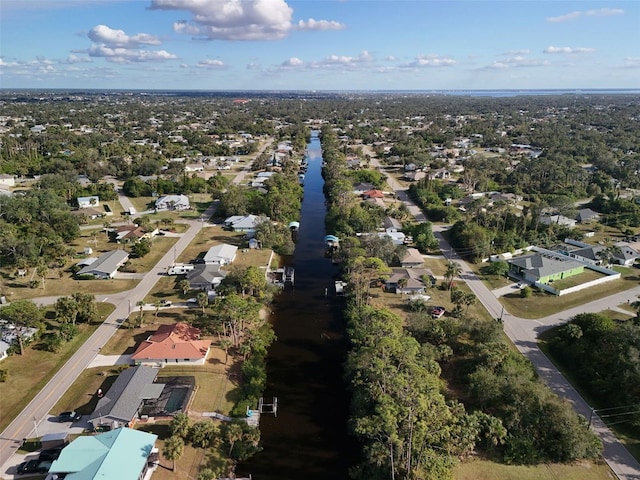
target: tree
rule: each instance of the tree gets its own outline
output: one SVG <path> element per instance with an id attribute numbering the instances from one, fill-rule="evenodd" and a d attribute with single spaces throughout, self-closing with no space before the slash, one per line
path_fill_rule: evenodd
<path id="1" fill-rule="evenodd" d="M 185 279 L 184 279 L 180 281 L 178 286 L 182 291 L 183 295 L 187 295 L 191 288 L 189 280 Z"/>
<path id="2" fill-rule="evenodd" d="M 48 268 L 46 264 L 44 263 L 40 263 L 37 267 L 36 271 L 38 276 L 40 276 L 41 280 L 42 289 L 46 288 L 45 287 L 45 278 L 48 272 Z"/>
<path id="3" fill-rule="evenodd" d="M 455 278 L 460 276 L 462 272 L 462 268 L 460 264 L 454 261 L 449 260 L 447 264 L 447 268 L 444 276 L 447 282 L 447 289 L 450 290 L 452 289 L 454 280 Z"/>
<path id="4" fill-rule="evenodd" d="M 462 303 L 466 306 L 465 313 L 467 313 L 470 306 L 476 303 L 477 298 L 475 294 L 471 292 L 465 292 L 463 296 Z"/>
<path id="5" fill-rule="evenodd" d="M 28 328 L 37 327 L 43 321 L 44 317 L 42 312 L 38 306 L 31 300 L 17 300 L 2 308 L 0 311 L 1 318 L 6 320 L 15 326 L 16 336 L 18 340 L 21 356 L 24 351 L 24 334 Z"/>
<path id="6" fill-rule="evenodd" d="M 159 301 L 155 301 L 153 304 L 154 309 L 155 308 L 154 319 L 156 322 L 159 313 L 160 307 L 161 309 L 162 303 Z"/>
<path id="7" fill-rule="evenodd" d="M 148 254 L 151 250 L 151 243 L 148 239 L 144 238 L 131 245 L 131 253 L 134 257 L 141 258 Z"/>
<path id="8" fill-rule="evenodd" d="M 208 295 L 206 292 L 199 292 L 197 295 L 197 301 L 202 310 L 202 314 L 204 314 L 206 308 L 209 304 L 209 300 Z"/>
<path id="9" fill-rule="evenodd" d="M 78 312 L 78 305 L 75 299 L 71 296 L 72 297 L 59 297 L 54 305 L 55 317 L 64 323 L 70 323 L 75 325 Z"/>
<path id="10" fill-rule="evenodd" d="M 508 273 L 509 269 L 509 264 L 504 261 L 497 261 L 495 262 L 491 262 L 487 267 L 487 272 L 494 275 L 499 276 L 504 276 Z"/>
<path id="11" fill-rule="evenodd" d="M 169 429 L 172 436 L 177 436 L 186 439 L 189 433 L 191 424 L 190 423 L 190 419 L 186 413 L 180 412 L 173 417 L 169 425 Z"/>
<path id="12" fill-rule="evenodd" d="M 199 448 L 207 448 L 211 446 L 218 431 L 217 425 L 210 420 L 203 420 L 205 421 L 200 421 L 193 424 L 190 429 L 188 438 L 193 446 Z"/>
<path id="13" fill-rule="evenodd" d="M 225 354 L 225 366 L 228 362 L 228 352 L 229 348 L 234 344 L 229 339 L 225 338 L 220 340 L 220 348 L 224 350 Z"/>
<path id="14" fill-rule="evenodd" d="M 145 303 L 142 299 L 135 303 L 137 304 L 135 305 L 139 307 L 139 311 L 138 322 L 140 327 L 144 326 L 143 325 L 143 311 L 145 304 Z"/>
<path id="15" fill-rule="evenodd" d="M 184 451 L 184 441 L 182 437 L 174 435 L 170 437 L 166 440 L 164 444 L 162 453 L 164 457 L 168 460 L 172 461 L 172 471 L 175 471 L 175 463 L 182 455 Z"/>

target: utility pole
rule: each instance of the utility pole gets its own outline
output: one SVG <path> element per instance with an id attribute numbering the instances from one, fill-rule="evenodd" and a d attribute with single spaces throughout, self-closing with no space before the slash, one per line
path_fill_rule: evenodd
<path id="1" fill-rule="evenodd" d="M 37 421 L 35 417 L 33 417 L 34 427 L 35 437 L 39 437 L 38 430 Z"/>

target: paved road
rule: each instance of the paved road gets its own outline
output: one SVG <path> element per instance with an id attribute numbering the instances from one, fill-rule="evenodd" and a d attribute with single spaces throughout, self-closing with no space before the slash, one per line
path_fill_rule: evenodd
<path id="1" fill-rule="evenodd" d="M 611 469 L 622 480 L 640 480 L 640 464 L 593 411 L 591 407 L 578 393 L 538 347 L 537 338 L 539 334 L 548 329 L 565 323 L 578 313 L 589 312 L 599 312 L 635 300 L 640 294 L 640 286 L 605 298 L 597 300 L 536 320 L 522 318 L 511 315 L 504 308 L 494 293 L 473 273 L 469 267 L 455 252 L 441 233 L 447 226 L 434 225 L 434 233 L 439 242 L 441 250 L 445 257 L 458 263 L 462 269 L 461 277 L 493 318 L 504 320 L 504 331 L 520 352 L 531 361 L 542 379 L 555 393 L 571 402 L 576 411 L 587 418 L 592 418 L 591 426 L 603 441 L 604 448 L 603 457 Z M 387 181 L 415 218 L 419 221 L 426 221 L 425 215 L 408 197 L 405 188 L 392 177 L 388 177 Z M 374 156 L 370 164 L 381 167 L 378 161 Z"/>
<path id="2" fill-rule="evenodd" d="M 17 450 L 22 439 L 31 437 L 35 433 L 37 426 L 46 419 L 58 400 L 73 383 L 83 370 L 90 366 L 101 349 L 135 308 L 136 303 L 146 297 L 149 292 L 180 253 L 186 248 L 215 212 L 218 202 L 213 202 L 198 220 L 184 221 L 189 224 L 188 230 L 180 236 L 176 243 L 142 279 L 136 287 L 129 291 L 99 296 L 98 301 L 113 303 L 117 306 L 114 311 L 85 343 L 53 377 L 4 431 L 0 435 L 0 467 L 4 466 Z M 234 180 L 236 184 L 240 183 L 251 170 L 250 161 Z M 53 304 L 58 297 L 44 297 L 36 300 L 39 305 Z M 127 201 L 120 197 L 124 208 L 128 208 Z M 268 147 L 268 142 L 263 145 L 262 151 Z"/>

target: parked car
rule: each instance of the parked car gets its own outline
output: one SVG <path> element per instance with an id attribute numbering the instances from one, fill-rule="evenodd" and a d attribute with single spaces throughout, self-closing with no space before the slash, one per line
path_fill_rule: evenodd
<path id="1" fill-rule="evenodd" d="M 61 423 L 66 422 L 74 422 L 80 420 L 81 416 L 75 411 L 67 411 L 63 412 L 59 415 L 57 420 Z"/>
<path id="2" fill-rule="evenodd" d="M 431 311 L 432 318 L 441 318 L 446 312 L 445 308 L 440 306 L 435 306 L 437 307 L 433 307 Z"/>
<path id="3" fill-rule="evenodd" d="M 17 474 L 42 473 L 47 473 L 52 463 L 51 461 L 42 461 L 38 459 L 33 459 L 21 463 L 17 468 Z"/>
<path id="4" fill-rule="evenodd" d="M 172 305 L 172 301 L 164 299 L 160 302 L 163 306 L 167 307 Z"/>
<path id="5" fill-rule="evenodd" d="M 60 446 L 54 448 L 42 450 L 39 455 L 38 460 L 43 461 L 52 461 L 58 459 L 64 446 Z"/>

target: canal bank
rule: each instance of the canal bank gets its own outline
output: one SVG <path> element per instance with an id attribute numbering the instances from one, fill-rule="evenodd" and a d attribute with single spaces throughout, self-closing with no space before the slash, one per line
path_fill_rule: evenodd
<path id="1" fill-rule="evenodd" d="M 278 296 L 273 306 L 271 320 L 277 339 L 270 348 L 267 359 L 267 385 L 264 398 L 267 404 L 277 397 L 277 416 L 265 414 L 261 416 L 260 422 L 262 451 L 237 469 L 238 476 L 251 474 L 254 480 L 298 480 L 302 478 L 312 480 L 346 480 L 348 469 L 355 463 L 357 456 L 356 444 L 347 432 L 349 400 L 343 381 L 343 365 L 347 350 L 341 298 L 335 296 L 334 279 L 338 269 L 324 255 L 324 223 L 326 212 L 321 172 L 322 154 L 319 137 L 315 131 L 307 148 L 308 169 L 306 175 L 297 244 L 291 263 L 295 270 L 295 285 L 287 288 Z"/>

